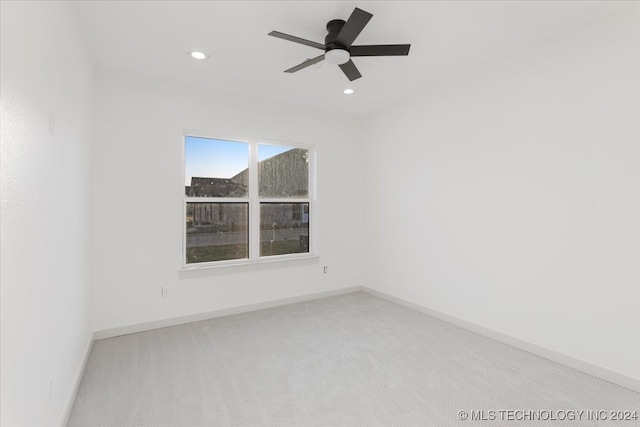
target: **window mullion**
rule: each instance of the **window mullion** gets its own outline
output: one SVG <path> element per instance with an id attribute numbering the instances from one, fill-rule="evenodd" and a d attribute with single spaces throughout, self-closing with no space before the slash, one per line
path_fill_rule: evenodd
<path id="1" fill-rule="evenodd" d="M 260 210 L 258 188 L 258 144 L 254 142 L 249 142 L 249 197 L 250 219 L 249 258 L 254 260 L 259 258 L 260 230 Z"/>
<path id="2" fill-rule="evenodd" d="M 307 198 L 262 198 L 258 201 L 261 203 L 310 203 L 311 199 Z"/>
<path id="3" fill-rule="evenodd" d="M 225 197 L 185 197 L 185 203 L 248 203 L 250 202 L 249 198 L 231 197 L 223 198 Z"/>

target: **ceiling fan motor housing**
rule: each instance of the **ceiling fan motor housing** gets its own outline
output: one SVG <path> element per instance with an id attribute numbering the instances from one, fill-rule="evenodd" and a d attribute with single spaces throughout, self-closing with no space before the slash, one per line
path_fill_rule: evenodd
<path id="1" fill-rule="evenodd" d="M 344 26 L 346 22 L 340 19 L 336 19 L 328 22 L 326 26 L 328 33 L 325 39 L 326 52 L 327 52 L 333 49 L 339 49 L 348 50 L 346 47 L 336 42 L 336 38 Z"/>

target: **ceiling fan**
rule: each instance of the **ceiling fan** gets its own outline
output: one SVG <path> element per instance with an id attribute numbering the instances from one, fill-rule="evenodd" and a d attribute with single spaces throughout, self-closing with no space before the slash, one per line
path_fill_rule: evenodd
<path id="1" fill-rule="evenodd" d="M 356 7 L 348 20 L 335 19 L 328 22 L 326 26 L 328 33 L 325 39 L 325 45 L 276 31 L 271 31 L 268 35 L 319 49 L 325 51 L 322 55 L 305 61 L 285 71 L 287 73 L 293 73 L 325 60 L 329 63 L 338 65 L 350 81 L 358 79 L 361 75 L 351 58 L 367 56 L 405 56 L 409 54 L 410 44 L 371 45 L 351 45 L 355 40 L 369 21 L 373 15 Z"/>

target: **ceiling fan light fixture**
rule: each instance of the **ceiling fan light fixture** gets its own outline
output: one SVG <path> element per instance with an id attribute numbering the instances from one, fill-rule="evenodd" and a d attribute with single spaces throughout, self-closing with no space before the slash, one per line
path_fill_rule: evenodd
<path id="1" fill-rule="evenodd" d="M 325 53 L 325 60 L 329 63 L 337 65 L 341 65 L 347 63 L 350 59 L 350 55 L 348 51 L 343 49 L 332 49 Z"/>
<path id="2" fill-rule="evenodd" d="M 188 52 L 188 55 L 192 57 L 194 59 L 201 60 L 206 59 L 210 56 L 202 52 L 196 51 L 190 51 L 192 52 Z"/>

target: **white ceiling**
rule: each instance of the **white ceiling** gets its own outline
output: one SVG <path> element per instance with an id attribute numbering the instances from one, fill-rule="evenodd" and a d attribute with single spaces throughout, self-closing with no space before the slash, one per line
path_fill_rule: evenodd
<path id="1" fill-rule="evenodd" d="M 513 1 L 176 1 L 83 1 L 76 4 L 89 49 L 97 67 L 127 70 L 201 87 L 347 113 L 367 113 L 375 111 L 522 51 L 534 47 L 594 22 L 618 13 L 632 13 L 634 1 Z M 319 69 L 306 69 L 294 74 L 287 74 L 282 71 L 322 52 L 316 49 L 267 36 L 268 31 L 275 30 L 322 43 L 326 34 L 325 25 L 331 19 L 347 19 L 355 6 L 372 13 L 373 17 L 354 44 L 412 44 L 409 57 L 366 57 L 353 59 L 363 76 L 351 84 L 336 65 L 325 64 Z M 201 50 L 211 55 L 210 60 L 196 61 L 186 55 L 190 50 Z M 346 97 L 341 91 L 349 86 L 356 90 L 355 94 Z"/>

